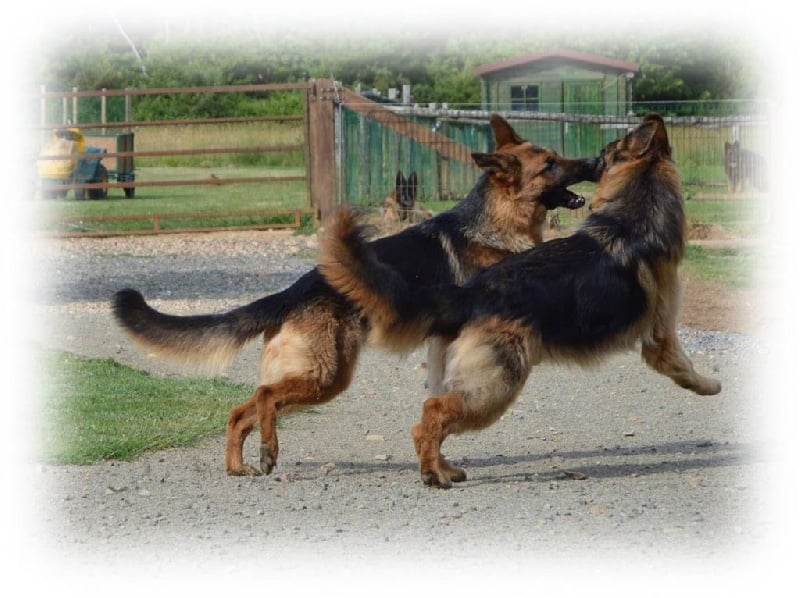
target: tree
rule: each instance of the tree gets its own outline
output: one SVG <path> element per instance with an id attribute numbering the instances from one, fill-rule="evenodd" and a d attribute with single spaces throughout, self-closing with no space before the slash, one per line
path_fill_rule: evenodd
<path id="1" fill-rule="evenodd" d="M 759 64 L 749 56 L 750 49 L 732 34 L 727 39 L 691 38 L 687 36 L 644 37 L 640 32 L 610 31 L 607 35 L 555 34 L 544 36 L 451 34 L 415 39 L 408 33 L 394 36 L 306 38 L 294 31 L 249 35 L 210 33 L 205 29 L 196 32 L 187 26 L 186 35 L 140 32 L 124 37 L 114 30 L 63 33 L 62 41 L 42 53 L 38 80 L 52 90 L 140 87 L 167 87 L 304 81 L 314 77 L 332 77 L 351 87 L 385 89 L 410 84 L 417 102 L 479 103 L 480 80 L 472 74 L 474 66 L 555 47 L 567 47 L 633 62 L 640 65 L 640 73 L 633 83 L 634 101 L 666 101 L 757 97 Z M 148 110 L 150 114 L 179 111 L 198 116 L 210 116 L 233 109 L 219 98 L 205 97 L 166 106 L 161 99 L 137 102 L 138 110 Z M 236 111 L 258 109 L 242 97 Z"/>

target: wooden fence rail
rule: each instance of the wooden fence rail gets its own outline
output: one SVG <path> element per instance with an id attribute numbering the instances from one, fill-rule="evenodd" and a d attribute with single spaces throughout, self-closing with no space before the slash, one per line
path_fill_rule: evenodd
<path id="1" fill-rule="evenodd" d="M 287 115 L 283 116 L 266 116 L 201 118 L 195 119 L 159 120 L 141 121 L 107 121 L 80 123 L 80 127 L 86 129 L 125 129 L 149 127 L 164 127 L 209 125 L 274 122 L 299 122 L 304 120 L 303 115 Z M 39 125 L 40 130 L 49 130 L 60 129 L 67 125 L 63 123 L 56 125 Z"/>
<path id="2" fill-rule="evenodd" d="M 307 191 L 310 187 L 308 164 L 307 97 L 313 86 L 310 82 L 288 84 L 270 84 L 203 86 L 182 88 L 122 89 L 111 90 L 50 92 L 43 88 L 39 96 L 41 108 L 40 126 L 33 128 L 43 133 L 69 127 L 77 127 L 85 131 L 87 146 L 99 145 L 107 150 L 100 155 L 87 152 L 68 155 L 39 156 L 40 160 L 46 161 L 79 159 L 88 160 L 100 158 L 109 173 L 108 181 L 102 182 L 99 176 L 89 183 L 80 179 L 64 180 L 48 179 L 46 189 L 47 196 L 62 196 L 72 189 L 83 198 L 87 192 L 98 190 L 124 189 L 126 197 L 133 197 L 134 189 L 188 186 L 263 185 L 305 182 Z M 300 114 L 255 116 L 142 120 L 133 120 L 130 100 L 135 97 L 184 94 L 268 93 L 275 91 L 295 91 L 301 94 L 304 111 Z M 301 153 L 306 167 L 302 174 L 289 176 L 205 176 L 195 179 L 166 180 L 149 178 L 145 181 L 133 174 L 135 160 L 148 158 L 175 158 L 201 156 L 282 153 Z M 115 132 L 130 134 L 131 140 L 135 131 L 147 128 L 168 128 L 229 125 L 257 125 L 270 123 L 296 123 L 302 126 L 303 138 L 300 143 L 251 144 L 228 147 L 152 148 L 136 151 L 132 140 L 129 145 L 114 145 L 113 139 Z M 101 119 L 77 123 L 77 101 L 100 97 L 102 104 Z M 105 100 L 112 97 L 125 97 L 125 114 L 123 120 L 108 121 L 106 117 Z M 48 122 L 48 102 L 61 99 L 61 122 Z M 307 192 L 305 204 L 298 208 L 309 212 L 313 205 L 311 196 Z M 124 170 L 113 166 L 113 159 L 126 166 L 124 176 L 114 180 Z M 68 227 L 75 223 L 63 218 L 62 224 Z M 209 214 L 195 214 L 195 218 L 207 218 Z M 159 231 L 160 227 L 156 225 L 148 232 Z M 44 180 L 39 188 L 45 195 Z M 85 223 L 98 221 L 92 219 L 82 219 Z M 252 212 L 242 212 L 240 216 L 249 216 Z M 218 215 L 226 217 L 232 215 L 226 212 Z M 293 214 L 291 207 L 283 213 Z M 110 141 L 104 141 L 110 132 Z M 94 135 L 99 130 L 103 135 Z"/>
<path id="3" fill-rule="evenodd" d="M 106 237 L 119 235 L 178 234 L 176 233 L 287 229 L 298 229 L 302 223 L 302 216 L 309 212 L 295 208 L 295 210 L 266 210 L 198 213 L 192 212 L 142 214 L 65 218 L 56 219 L 55 223 L 68 229 L 46 233 L 50 236 L 61 237 Z M 200 219 L 211 220 L 215 219 L 264 218 L 287 216 L 293 217 L 291 222 L 250 223 L 237 226 L 225 225 L 227 226 L 185 227 L 162 228 L 163 221 L 190 221 Z M 119 222 L 142 222 L 151 221 L 151 228 L 142 228 L 130 230 L 85 230 L 86 225 Z"/>
<path id="4" fill-rule="evenodd" d="M 155 128 L 294 123 L 302 130 L 302 142 L 272 143 L 259 138 L 231 148 L 218 139 L 207 147 L 152 147 L 142 151 L 117 143 L 116 151 L 97 135 L 93 140 L 106 149 L 102 159 L 126 160 L 226 154 L 253 154 L 302 151 L 304 172 L 296 176 L 224 177 L 208 176 L 204 171 L 196 180 L 130 180 L 88 184 L 66 183 L 51 189 L 140 188 L 247 184 L 258 185 L 305 182 L 306 203 L 299 208 L 321 220 L 327 217 L 338 202 L 350 202 L 373 206 L 390 191 L 397 170 L 417 169 L 425 196 L 434 200 L 457 199 L 471 188 L 478 173 L 470 157 L 473 151 L 491 151 L 492 144 L 487 111 L 379 104 L 351 91 L 332 79 L 317 79 L 303 83 L 51 92 L 42 89 L 39 98 L 43 110 L 40 125 L 31 129 L 41 134 L 70 125 L 92 130 L 129 133 Z M 667 118 L 673 149 L 685 184 L 703 186 L 697 193 L 706 193 L 709 186 L 726 187 L 725 141 L 741 141 L 744 148 L 764 154 L 770 146 L 770 122 L 766 113 L 757 111 L 752 114 L 731 114 L 727 116 L 680 116 Z M 267 93 L 276 91 L 295 91 L 301 95 L 303 113 L 279 116 L 222 117 L 143 121 L 132 118 L 132 98 L 157 95 L 228 93 Z M 570 156 L 594 155 L 603 144 L 639 121 L 639 117 L 514 111 L 504 113 L 522 136 Z M 125 97 L 125 118 L 108 123 L 103 109 L 99 122 L 93 114 L 90 122 L 79 123 L 69 117 L 69 103 L 75 116 L 79 99 L 100 97 L 101 103 L 112 97 Z M 54 100 L 61 100 L 60 123 L 44 122 Z M 66 156 L 49 156 L 41 159 L 62 159 Z M 98 157 L 87 153 L 78 157 Z M 303 189 L 293 191 L 302 197 Z"/>

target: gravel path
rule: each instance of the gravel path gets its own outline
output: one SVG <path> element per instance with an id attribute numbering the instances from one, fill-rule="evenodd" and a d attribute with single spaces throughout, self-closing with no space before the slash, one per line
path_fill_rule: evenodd
<path id="1" fill-rule="evenodd" d="M 600 588 L 605 581 L 634 585 L 662 574 L 667 582 L 702 584 L 714 579 L 714 588 L 736 588 L 750 558 L 762 548 L 774 524 L 764 487 L 770 472 L 758 419 L 753 378 L 768 354 L 756 337 L 685 330 L 680 333 L 699 371 L 713 372 L 723 381 L 723 393 L 711 398 L 697 397 L 645 368 L 636 354 L 616 356 L 595 370 L 545 366 L 535 370 L 519 400 L 499 423 L 482 432 L 449 439 L 443 449 L 454 462 L 467 468 L 469 480 L 446 492 L 427 488 L 419 481 L 409 432 L 424 399 L 423 349 L 404 356 L 365 350 L 352 387 L 328 405 L 284 420 L 279 429 L 281 460 L 273 475 L 255 478 L 228 478 L 223 471 L 223 433 L 194 447 L 148 454 L 134 461 L 71 468 L 32 463 L 30 473 L 40 524 L 30 534 L 66 579 L 138 579 L 141 589 L 176 578 L 204 589 L 230 590 L 221 579 L 283 580 L 288 588 L 327 583 L 358 571 L 380 592 L 427 583 L 448 587 L 452 576 L 467 580 L 480 570 L 471 589 L 495 587 L 500 578 L 523 588 Z M 315 263 L 316 239 L 280 233 L 228 233 L 116 239 L 38 240 L 36 250 L 37 269 L 46 275 L 33 300 L 36 320 L 45 323 L 29 339 L 35 347 L 64 349 L 88 356 L 105 356 L 162 375 L 188 373 L 186 369 L 148 358 L 113 325 L 107 305 L 113 291 L 133 285 L 164 311 L 187 313 L 226 309 L 286 286 Z M 225 373 L 234 380 L 255 383 L 259 345 L 253 342 Z M 258 462 L 256 434 L 244 448 L 247 461 Z M 230 397 L 232 406 L 246 397 Z"/>

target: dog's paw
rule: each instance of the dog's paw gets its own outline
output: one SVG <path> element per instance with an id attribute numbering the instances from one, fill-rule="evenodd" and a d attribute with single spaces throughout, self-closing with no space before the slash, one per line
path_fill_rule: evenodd
<path id="1" fill-rule="evenodd" d="M 452 486 L 452 482 L 449 476 L 443 473 L 445 472 L 425 471 L 421 471 L 421 477 L 422 481 L 425 485 L 430 486 L 437 487 L 441 489 L 450 489 Z"/>
<path id="2" fill-rule="evenodd" d="M 242 464 L 242 465 L 235 468 L 229 468 L 226 473 L 231 476 L 258 476 L 262 475 L 262 472 L 256 468 L 246 464 Z"/>
<path id="3" fill-rule="evenodd" d="M 697 394 L 706 396 L 720 394 L 722 387 L 720 381 L 713 378 L 710 378 L 699 376 L 692 389 Z"/>
<path id="4" fill-rule="evenodd" d="M 460 468 L 453 467 L 449 474 L 450 481 L 454 483 L 458 483 L 463 482 L 467 480 L 467 476 L 466 471 Z"/>
<path id="5" fill-rule="evenodd" d="M 465 470 L 452 465 L 440 454 L 438 464 L 439 476 L 446 476 L 451 482 L 456 483 L 463 482 L 468 478 Z"/>
<path id="6" fill-rule="evenodd" d="M 276 464 L 276 459 L 269 445 L 265 444 L 261 444 L 260 451 L 260 463 L 261 471 L 265 474 L 270 474 Z"/>

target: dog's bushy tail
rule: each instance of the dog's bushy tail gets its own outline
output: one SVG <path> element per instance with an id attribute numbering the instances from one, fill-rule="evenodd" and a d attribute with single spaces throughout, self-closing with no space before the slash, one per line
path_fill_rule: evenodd
<path id="1" fill-rule="evenodd" d="M 368 228 L 358 222 L 357 214 L 352 210 L 344 208 L 337 211 L 327 225 L 327 234 L 322 238 L 319 270 L 333 288 L 358 306 L 370 320 L 372 339 L 387 348 L 398 351 L 412 350 L 429 335 L 440 332 L 444 322 L 450 322 L 449 314 L 439 313 L 444 305 L 454 303 L 438 301 L 436 296 L 445 297 L 457 291 L 459 287 L 412 288 L 398 272 L 386 263 L 380 261 L 367 241 Z"/>
<path id="2" fill-rule="evenodd" d="M 278 331 L 283 319 L 285 302 L 276 293 L 226 313 L 206 315 L 181 316 L 165 314 L 148 305 L 141 293 L 133 289 L 123 289 L 115 294 L 112 301 L 112 308 L 115 319 L 136 341 L 158 354 L 182 362 L 210 368 L 218 368 L 228 364 L 248 341 L 263 333 L 269 336 Z"/>

